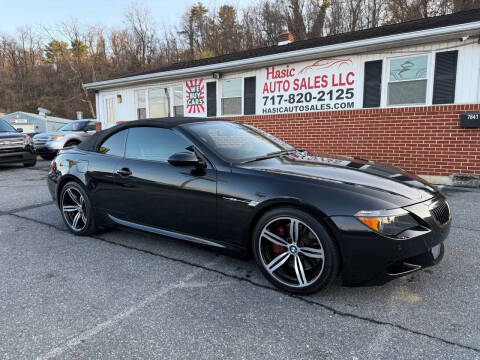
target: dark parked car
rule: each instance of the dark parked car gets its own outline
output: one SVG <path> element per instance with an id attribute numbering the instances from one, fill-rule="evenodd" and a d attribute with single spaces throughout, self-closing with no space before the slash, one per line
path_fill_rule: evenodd
<path id="1" fill-rule="evenodd" d="M 52 163 L 48 179 L 49 189 L 70 231 L 79 235 L 91 234 L 100 227 L 119 225 L 253 256 L 264 275 L 276 286 L 292 292 L 309 293 L 325 287 L 341 272 L 344 285 L 382 284 L 389 280 L 438 263 L 443 255 L 443 243 L 449 232 L 451 218 L 447 200 L 433 186 L 416 176 L 391 166 L 347 157 L 313 156 L 297 149 L 263 131 L 231 121 L 185 118 L 170 118 L 130 122 L 98 133 L 75 148 L 62 151 Z"/>
<path id="2" fill-rule="evenodd" d="M 36 166 L 36 156 L 30 136 L 21 133 L 21 129 L 17 130 L 5 121 L 0 119 L 0 164 L 13 163 L 22 163 L 26 167 Z"/>

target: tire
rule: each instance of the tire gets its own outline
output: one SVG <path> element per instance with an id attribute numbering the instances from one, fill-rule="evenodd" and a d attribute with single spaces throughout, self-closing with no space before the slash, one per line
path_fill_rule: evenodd
<path id="1" fill-rule="evenodd" d="M 33 160 L 26 162 L 23 163 L 23 166 L 26 167 L 34 167 L 36 165 L 37 161 L 36 156 Z"/>
<path id="2" fill-rule="evenodd" d="M 87 194 L 81 185 L 76 182 L 72 181 L 65 184 L 61 190 L 59 200 L 59 207 L 64 221 L 67 227 L 73 234 L 82 236 L 89 235 L 95 232 L 96 228 L 93 209 Z"/>
<path id="3" fill-rule="evenodd" d="M 53 155 L 41 155 L 42 159 L 49 161 L 53 160 L 56 157 Z"/>
<path id="4" fill-rule="evenodd" d="M 308 294 L 316 292 L 329 286 L 337 276 L 340 265 L 340 257 L 336 244 L 323 224 L 307 213 L 292 207 L 281 207 L 267 212 L 258 221 L 253 232 L 253 252 L 255 260 L 263 274 L 272 284 L 281 289 L 289 292 L 301 294 Z M 297 241 L 291 241 L 292 229 L 294 230 L 293 237 Z"/>

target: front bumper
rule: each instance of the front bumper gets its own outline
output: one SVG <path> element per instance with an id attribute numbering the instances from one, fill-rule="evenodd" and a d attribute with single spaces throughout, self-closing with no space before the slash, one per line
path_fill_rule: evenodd
<path id="1" fill-rule="evenodd" d="M 22 163 L 34 161 L 36 157 L 35 151 L 29 147 L 27 147 L 27 148 L 23 150 L 5 151 L 1 151 L 0 154 L 0 164 Z"/>
<path id="2" fill-rule="evenodd" d="M 429 210 L 430 205 L 439 200 L 444 201 L 443 197 L 439 197 L 404 208 L 412 213 L 422 225 L 422 229 L 409 230 L 409 239 L 397 239 L 384 236 L 369 229 L 352 216 L 338 216 L 330 217 L 329 221 L 337 239 L 341 250 L 343 265 L 342 279 L 345 286 L 380 285 L 398 277 L 403 276 L 426 267 L 434 265 L 441 260 L 441 256 L 437 258 L 432 252 L 438 249 L 437 245 L 442 244 L 449 234 L 451 223 L 451 216 L 448 222 L 441 226 L 436 222 Z"/>
<path id="3" fill-rule="evenodd" d="M 35 149 L 36 153 L 40 155 L 55 156 L 62 147 L 58 146 L 56 146 L 56 144 L 51 143 L 47 143 L 43 145 L 35 145 Z"/>

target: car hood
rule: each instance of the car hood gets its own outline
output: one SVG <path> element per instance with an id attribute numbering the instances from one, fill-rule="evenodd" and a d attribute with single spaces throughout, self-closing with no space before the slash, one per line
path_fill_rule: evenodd
<path id="1" fill-rule="evenodd" d="M 23 138 L 27 135 L 21 133 L 13 132 L 0 132 L 0 139 L 7 138 L 11 139 L 12 138 Z"/>
<path id="2" fill-rule="evenodd" d="M 352 185 L 365 187 L 399 196 L 410 202 L 420 202 L 431 198 L 438 194 L 438 190 L 426 181 L 419 177 L 402 169 L 386 164 L 351 157 L 327 155 L 327 154 L 312 155 L 305 152 L 298 152 L 288 155 L 244 164 L 242 167 L 269 172 L 320 180 L 333 181 Z"/>

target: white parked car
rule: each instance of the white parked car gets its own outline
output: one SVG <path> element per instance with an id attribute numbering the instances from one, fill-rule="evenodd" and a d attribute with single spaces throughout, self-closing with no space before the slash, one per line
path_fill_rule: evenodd
<path id="1" fill-rule="evenodd" d="M 96 132 L 96 120 L 88 119 L 83 120 L 77 120 L 67 124 L 55 132 L 37 134 L 32 138 L 36 153 L 46 160 L 51 160 L 57 155 L 58 151 L 66 147 L 76 146 L 82 142 L 82 141 Z"/>

